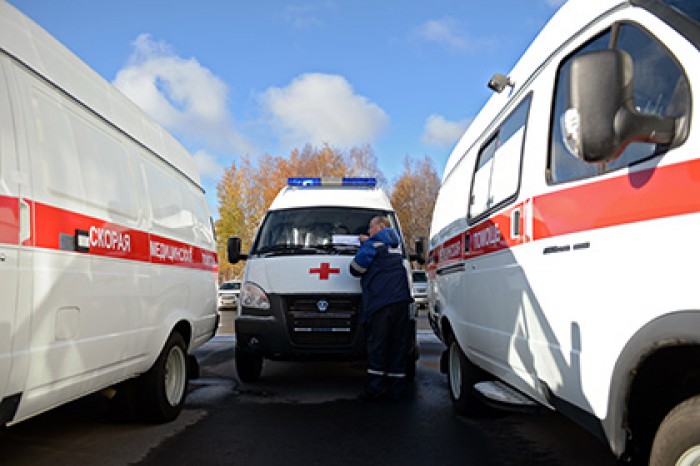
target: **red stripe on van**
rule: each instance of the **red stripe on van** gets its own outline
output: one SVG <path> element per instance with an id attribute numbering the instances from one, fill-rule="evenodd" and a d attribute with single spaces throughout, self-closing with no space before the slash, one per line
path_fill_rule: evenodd
<path id="1" fill-rule="evenodd" d="M 648 169 L 605 180 L 597 180 L 582 185 L 545 194 L 532 198 L 533 238 L 525 238 L 521 224 L 521 237 L 511 238 L 511 213 L 516 209 L 523 209 L 523 218 L 526 214 L 522 205 L 516 205 L 468 229 L 466 233 L 469 237 L 469 251 L 465 257 L 472 258 L 510 248 L 529 241 L 551 238 L 572 233 L 700 212 L 700 159 L 668 166 Z M 447 266 L 457 258 L 440 253 L 457 241 L 461 241 L 465 234 L 461 232 L 430 252 L 431 265 Z"/>
<path id="2" fill-rule="evenodd" d="M 12 244 L 17 245 L 19 238 L 19 207 L 18 199 L 4 196 L 0 196 L 0 244 Z"/>
<path id="3" fill-rule="evenodd" d="M 76 236 L 81 236 L 88 249 L 78 253 L 158 264 L 170 265 L 216 272 L 219 268 L 216 252 L 193 246 L 188 244 L 127 227 L 96 218 L 87 216 L 41 203 L 30 203 L 34 211 L 34 238 L 33 245 L 26 241 L 25 245 L 54 250 L 75 251 Z M 18 199 L 0 196 L 0 244 L 17 244 L 19 233 Z"/>
<path id="4" fill-rule="evenodd" d="M 619 177 L 594 182 L 568 189 L 536 197 L 533 201 L 534 225 L 534 240 L 543 239 L 583 231 L 700 212 L 700 160 L 694 160 L 689 162 L 646 170 Z"/>
<path id="5" fill-rule="evenodd" d="M 467 253 L 467 258 L 475 257 L 513 247 L 524 242 L 522 216 L 517 218 L 520 218 L 517 227 L 521 234 L 515 237 L 512 235 L 513 229 L 512 220 L 514 211 L 522 212 L 522 205 L 519 204 L 499 213 L 487 220 L 476 225 L 472 228 L 468 230 L 469 236 L 469 249 Z"/>

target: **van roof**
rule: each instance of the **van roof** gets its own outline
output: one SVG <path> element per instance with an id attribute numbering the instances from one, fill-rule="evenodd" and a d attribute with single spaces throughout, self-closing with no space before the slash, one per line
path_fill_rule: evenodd
<path id="1" fill-rule="evenodd" d="M 3 0 L 0 0 L 0 49 L 8 54 L 55 85 L 110 122 L 130 137 L 138 141 L 186 176 L 201 189 L 200 178 L 194 159 L 186 149 L 148 116 L 136 105 L 43 29 L 22 13 Z"/>
<path id="2" fill-rule="evenodd" d="M 388 211 L 393 211 L 389 200 L 382 188 L 374 187 L 357 187 L 339 186 L 331 187 L 325 186 L 307 187 L 287 186 L 278 193 L 268 210 L 309 207 L 344 207 L 378 209 Z"/>
<path id="3" fill-rule="evenodd" d="M 494 92 L 463 135 L 451 153 L 443 173 L 443 181 L 448 177 L 470 147 L 488 127 L 513 96 L 517 95 L 530 78 L 564 42 L 605 13 L 621 5 L 629 5 L 630 1 L 622 0 L 568 0 L 555 14 L 539 33 L 508 75 L 514 84 L 512 91 L 507 89 L 500 93 Z"/>

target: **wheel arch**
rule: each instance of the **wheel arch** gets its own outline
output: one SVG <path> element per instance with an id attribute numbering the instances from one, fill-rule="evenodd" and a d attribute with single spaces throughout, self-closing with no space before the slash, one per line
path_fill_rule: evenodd
<path id="1" fill-rule="evenodd" d="M 683 400 L 700 393 L 700 367 L 697 363 L 700 359 L 700 335 L 697 330 L 700 326 L 700 311 L 681 311 L 662 316 L 650 322 L 635 333 L 623 349 L 615 366 L 611 383 L 608 411 L 604 425 L 612 451 L 619 457 L 646 458 L 655 433 L 666 414 Z"/>
<path id="2" fill-rule="evenodd" d="M 175 324 L 172 329 L 171 333 L 176 332 L 180 334 L 183 338 L 186 344 L 188 349 L 192 346 L 192 325 L 188 320 L 182 319 Z"/>

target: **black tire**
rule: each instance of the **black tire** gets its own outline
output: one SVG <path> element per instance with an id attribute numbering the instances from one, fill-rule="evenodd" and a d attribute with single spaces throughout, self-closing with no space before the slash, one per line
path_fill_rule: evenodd
<path id="1" fill-rule="evenodd" d="M 236 348 L 235 353 L 236 370 L 239 378 L 242 382 L 254 382 L 259 379 L 262 371 L 263 359 L 260 355 L 238 348 Z"/>
<path id="2" fill-rule="evenodd" d="M 649 466 L 663 466 L 670 465 L 683 466 L 696 465 L 700 463 L 700 431 L 698 427 L 700 423 L 700 396 L 696 396 L 686 400 L 678 405 L 665 417 L 660 426 L 653 441 Z"/>
<path id="3" fill-rule="evenodd" d="M 138 387 L 139 406 L 146 419 L 152 422 L 168 422 L 177 418 L 183 407 L 187 393 L 188 373 L 188 365 L 186 345 L 182 336 L 175 331 L 169 337 L 159 356 L 150 370 L 141 376 L 137 381 Z"/>
<path id="4" fill-rule="evenodd" d="M 414 319 L 411 325 L 412 337 L 411 346 L 408 352 L 406 359 L 406 380 L 409 382 L 413 382 L 416 376 L 416 372 L 417 362 L 420 356 L 420 348 L 417 336 L 416 327 L 416 323 Z"/>
<path id="5" fill-rule="evenodd" d="M 473 387 L 477 383 L 484 380 L 482 371 L 467 359 L 456 340 L 452 339 L 449 343 L 448 350 L 448 357 L 447 372 L 449 392 L 453 407 L 458 414 L 472 416 L 485 414 L 490 411 L 487 406 L 479 399 Z"/>

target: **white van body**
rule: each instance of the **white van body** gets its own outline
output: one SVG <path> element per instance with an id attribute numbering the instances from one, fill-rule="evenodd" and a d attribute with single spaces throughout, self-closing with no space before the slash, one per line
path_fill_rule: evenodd
<path id="1" fill-rule="evenodd" d="M 154 420 L 170 420 L 180 411 L 186 386 L 187 354 L 208 340 L 217 328 L 216 293 L 217 256 L 208 208 L 192 156 L 130 101 L 33 22 L 7 3 L 0 1 L 0 425 L 12 424 L 74 399 L 138 376 L 139 399 L 165 403 L 149 409 Z M 173 370 L 163 376 L 164 363 Z"/>
<path id="2" fill-rule="evenodd" d="M 455 407 L 464 413 L 476 409 L 478 397 L 469 385 L 493 377 L 542 404 L 561 411 L 603 438 L 617 457 L 650 458 L 655 465 L 679 456 L 666 456 L 673 441 L 672 419 L 688 419 L 694 436 L 684 445 L 673 445 L 679 451 L 700 454 L 700 293 L 700 250 L 695 240 L 700 224 L 700 119 L 693 115 L 693 96 L 700 95 L 700 39 L 698 2 L 591 0 L 568 0 L 544 28 L 508 76 L 502 92 L 493 94 L 456 146 L 446 165 L 431 225 L 429 261 L 429 316 L 435 332 L 448 345 L 445 366 Z"/>
<path id="3" fill-rule="evenodd" d="M 372 178 L 321 179 L 317 178 L 290 178 L 287 186 L 281 190 L 271 204 L 257 232 L 245 266 L 237 316 L 235 322 L 237 372 L 242 381 L 252 381 L 260 376 L 263 359 L 284 360 L 361 359 L 366 355 L 364 333 L 357 320 L 361 299 L 360 280 L 349 273 L 349 265 L 360 246 L 359 235 L 366 234 L 370 219 L 378 215 L 386 216 L 393 227 L 400 231 L 396 215 L 385 193 Z M 403 243 L 401 247 L 408 276 L 410 263 Z"/>

